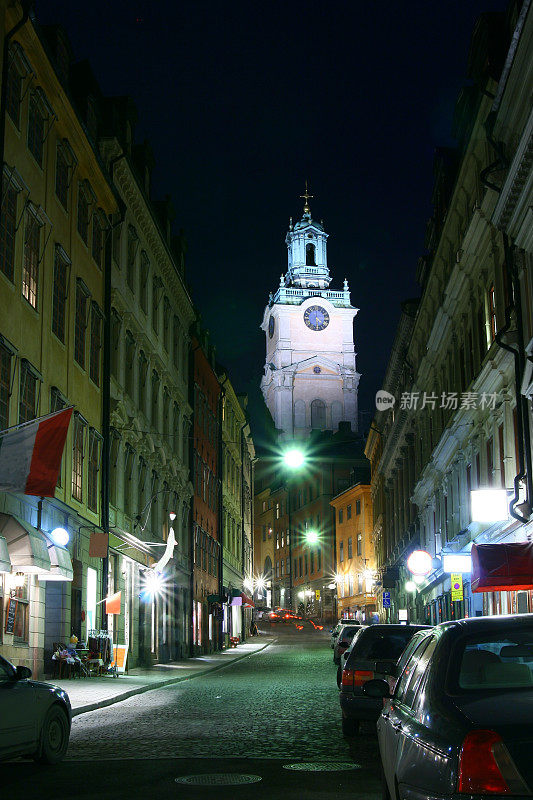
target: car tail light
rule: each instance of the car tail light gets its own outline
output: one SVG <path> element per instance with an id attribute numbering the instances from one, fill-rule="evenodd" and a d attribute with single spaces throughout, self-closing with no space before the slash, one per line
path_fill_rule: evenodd
<path id="1" fill-rule="evenodd" d="M 343 669 L 341 679 L 341 687 L 348 687 L 353 688 L 354 678 L 354 671 L 349 669 Z"/>
<path id="2" fill-rule="evenodd" d="M 366 682 L 374 678 L 374 674 L 372 671 L 358 670 L 353 671 L 353 683 L 354 687 L 360 687 Z"/>
<path id="3" fill-rule="evenodd" d="M 503 744 L 501 738 L 496 732 L 488 730 L 475 730 L 468 733 L 463 742 L 459 760 L 458 792 L 468 794 L 488 794 L 492 793 L 509 794 L 510 789 L 499 768 L 494 752 L 495 746 Z"/>

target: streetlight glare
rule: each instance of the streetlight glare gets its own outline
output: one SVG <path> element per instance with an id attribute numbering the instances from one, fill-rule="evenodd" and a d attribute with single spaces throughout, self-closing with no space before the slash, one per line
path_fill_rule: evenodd
<path id="1" fill-rule="evenodd" d="M 304 455 L 302 451 L 295 448 L 286 451 L 283 457 L 283 459 L 286 465 L 291 468 L 297 468 L 301 467 L 304 463 L 305 459 Z"/>
<path id="2" fill-rule="evenodd" d="M 316 531 L 310 530 L 312 531 L 308 531 L 306 535 L 306 539 L 309 544 L 314 544 L 318 542 L 319 536 L 318 538 L 318 534 Z"/>

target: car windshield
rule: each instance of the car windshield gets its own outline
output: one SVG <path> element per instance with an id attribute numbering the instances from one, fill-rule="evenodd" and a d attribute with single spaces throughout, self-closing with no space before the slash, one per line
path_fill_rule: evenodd
<path id="1" fill-rule="evenodd" d="M 393 631 L 388 631 L 376 627 L 366 629 L 365 635 L 361 635 L 357 640 L 357 658 L 368 659 L 384 659 L 397 661 L 411 638 L 415 632 L 412 628 L 396 629 Z"/>
<path id="2" fill-rule="evenodd" d="M 477 691 L 493 689 L 533 688 L 533 627 L 514 630 L 502 630 L 498 632 L 471 637 L 464 643 L 460 654 L 458 676 L 459 688 Z"/>

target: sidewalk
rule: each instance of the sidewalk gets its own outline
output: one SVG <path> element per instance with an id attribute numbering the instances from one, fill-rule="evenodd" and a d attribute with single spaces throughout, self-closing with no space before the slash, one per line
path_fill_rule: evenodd
<path id="1" fill-rule="evenodd" d="M 276 637 L 262 633 L 257 637 L 233 648 L 209 655 L 187 659 L 166 664 L 158 664 L 150 669 L 132 669 L 128 674 L 113 678 L 109 676 L 98 678 L 88 678 L 48 681 L 65 690 L 69 696 L 74 716 L 117 703 L 134 695 L 143 693 L 153 689 L 179 682 L 219 669 L 262 650 L 274 641 Z"/>

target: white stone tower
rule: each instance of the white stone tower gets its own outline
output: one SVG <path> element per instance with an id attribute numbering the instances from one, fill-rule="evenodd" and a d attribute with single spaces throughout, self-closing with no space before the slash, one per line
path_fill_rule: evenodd
<path id="1" fill-rule="evenodd" d="M 353 332 L 353 322 L 358 310 L 351 305 L 347 280 L 342 291 L 329 291 L 331 278 L 327 264 L 327 235 L 322 225 L 312 220 L 306 184 L 304 212 L 301 220 L 293 226 L 291 221 L 286 238 L 288 250 L 288 272 L 281 276 L 279 287 L 274 295 L 270 295 L 261 326 L 266 336 L 266 364 L 261 386 L 264 397 L 276 427 L 286 439 L 305 438 L 313 429 L 337 431 L 340 421 L 349 421 L 352 431 L 357 431 L 358 404 L 357 397 L 360 376 L 356 369 Z"/>

